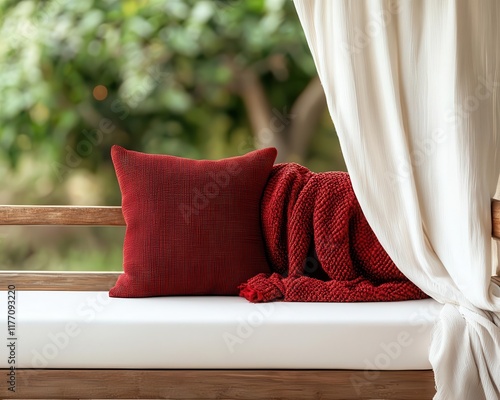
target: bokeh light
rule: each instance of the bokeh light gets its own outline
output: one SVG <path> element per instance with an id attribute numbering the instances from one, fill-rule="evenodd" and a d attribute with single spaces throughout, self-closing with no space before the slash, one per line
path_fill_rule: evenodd
<path id="1" fill-rule="evenodd" d="M 93 96 L 96 100 L 101 101 L 106 99 L 108 94 L 108 91 L 106 87 L 102 85 L 98 85 L 94 87 L 93 92 Z"/>

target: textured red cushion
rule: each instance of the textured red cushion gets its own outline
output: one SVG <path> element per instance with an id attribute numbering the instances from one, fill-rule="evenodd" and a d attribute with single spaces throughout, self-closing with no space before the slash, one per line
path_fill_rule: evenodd
<path id="1" fill-rule="evenodd" d="M 206 160 L 194 160 L 172 156 L 147 154 L 127 150 L 114 145 L 111 153 L 122 195 L 122 210 L 127 225 L 124 244 L 124 272 L 110 291 L 110 297 L 143 297 L 167 295 L 237 295 L 239 285 L 260 272 L 269 272 L 260 222 L 260 200 L 276 156 L 276 149 L 272 148 L 254 151 L 245 155 L 216 161 Z"/>

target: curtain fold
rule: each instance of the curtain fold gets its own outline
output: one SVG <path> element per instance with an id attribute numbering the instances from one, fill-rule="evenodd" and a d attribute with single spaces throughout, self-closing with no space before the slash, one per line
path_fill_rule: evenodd
<path id="1" fill-rule="evenodd" d="M 500 176 L 499 138 L 500 94 L 500 28 L 500 2 L 496 0 L 467 1 L 458 0 L 294 0 L 296 8 L 326 94 L 329 110 L 335 124 L 354 189 L 367 220 L 383 246 L 402 272 L 426 293 L 445 305 L 433 335 L 430 360 L 435 371 L 437 390 L 436 399 L 500 399 L 500 289 L 490 282 L 492 272 L 497 266 L 498 250 L 491 238 L 490 200 L 494 196 Z"/>

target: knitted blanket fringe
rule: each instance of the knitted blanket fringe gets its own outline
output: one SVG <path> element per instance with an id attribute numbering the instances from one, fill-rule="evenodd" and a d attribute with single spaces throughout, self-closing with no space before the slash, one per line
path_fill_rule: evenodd
<path id="1" fill-rule="evenodd" d="M 314 173 L 294 162 L 275 165 L 265 189 L 262 201 L 261 218 L 267 254 L 272 268 L 273 274 L 260 274 L 250 279 L 239 287 L 241 296 L 252 302 L 267 302 L 277 300 L 301 302 L 356 302 L 395 301 L 427 298 L 425 294 L 402 274 L 381 246 L 367 222 L 354 194 L 349 175 L 343 172 Z"/>

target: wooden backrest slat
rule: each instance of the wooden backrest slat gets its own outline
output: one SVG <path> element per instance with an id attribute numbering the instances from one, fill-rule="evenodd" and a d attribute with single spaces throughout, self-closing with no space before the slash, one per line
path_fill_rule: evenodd
<path id="1" fill-rule="evenodd" d="M 82 206 L 22 206 L 0 205 L 0 225 L 84 225 L 107 226 L 124 226 L 125 223 L 122 212 L 121 207 L 117 206 L 100 207 Z M 492 237 L 500 240 L 500 200 L 493 199 L 491 203 L 492 227 Z"/>
<path id="2" fill-rule="evenodd" d="M 121 208 L 117 206 L 100 207 L 80 206 L 22 206 L 0 205 L 0 225 L 84 225 L 107 226 L 124 226 L 125 224 Z"/>
<path id="3" fill-rule="evenodd" d="M 93 271 L 89 272 L 53 271 L 0 271 L 0 290 L 7 290 L 8 285 L 14 285 L 16 290 L 35 291 L 107 291 L 114 286 L 121 272 L 107 272 Z M 491 282 L 500 286 L 500 276 L 492 276 Z"/>
<path id="4" fill-rule="evenodd" d="M 125 226 L 121 207 L 57 206 L 22 206 L 0 205 L 0 225 L 84 225 L 107 226 Z M 0 271 L 0 280 L 3 286 L 0 290 L 5 290 L 7 285 L 14 285 L 17 290 L 49 290 L 92 291 L 108 291 L 115 283 L 120 273 L 116 272 L 60 272 L 10 271 Z M 492 224 L 492 236 L 500 241 L 500 200 L 492 200 L 491 206 Z M 500 286 L 500 276 L 492 277 L 492 282 Z"/>
<path id="5" fill-rule="evenodd" d="M 65 271 L 61 272 L 51 271 L 0 271 L 1 285 L 0 290 L 6 290 L 9 285 L 15 286 L 16 290 L 43 291 L 107 291 L 114 286 L 121 272 L 102 272 L 98 271 L 86 272 L 77 272 Z"/>
<path id="6" fill-rule="evenodd" d="M 492 237 L 498 240 L 500 240 L 500 200 L 493 199 L 491 204 L 492 226 Z"/>

